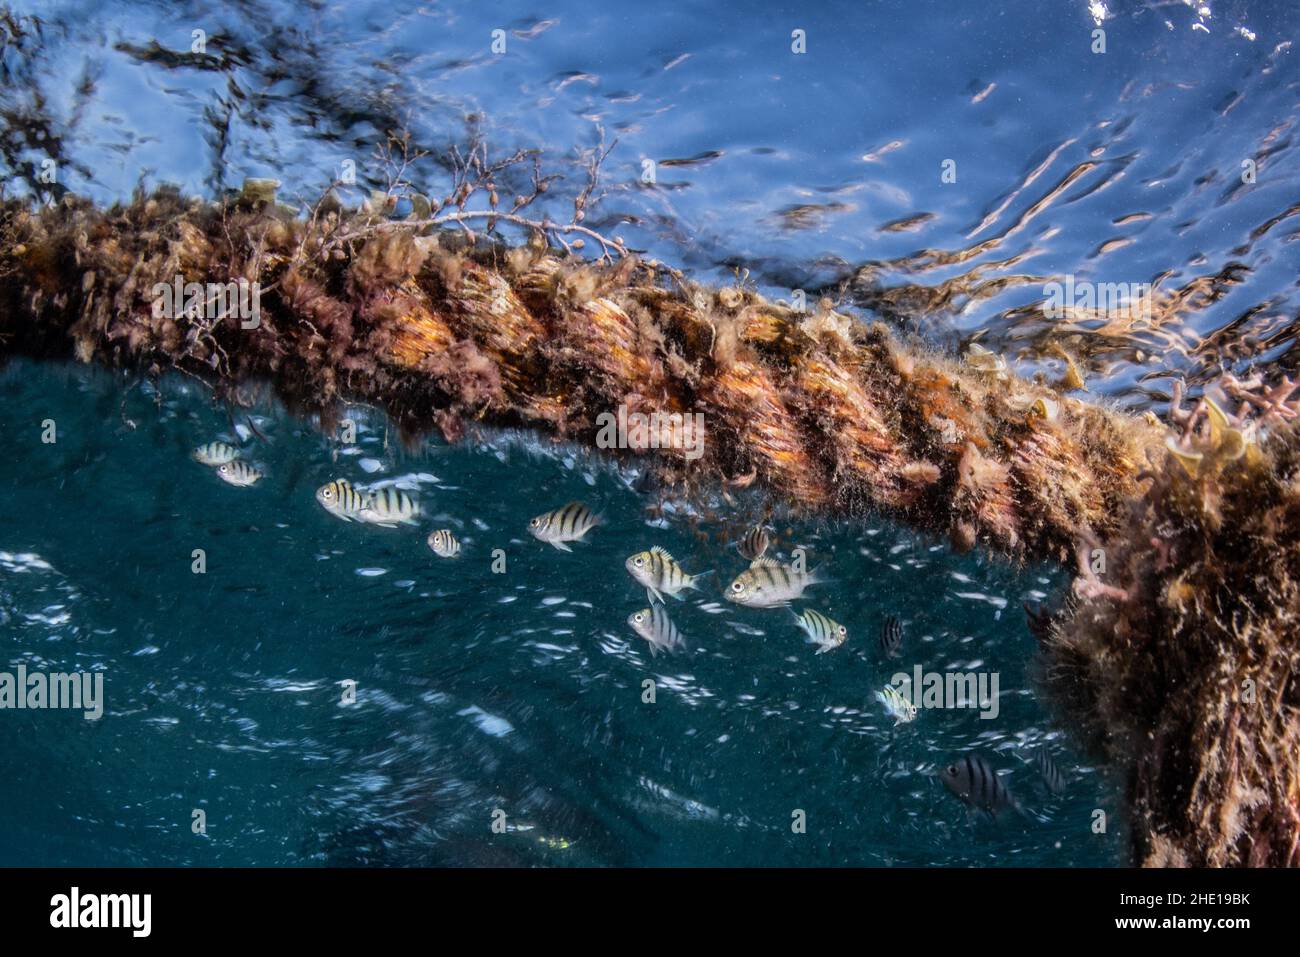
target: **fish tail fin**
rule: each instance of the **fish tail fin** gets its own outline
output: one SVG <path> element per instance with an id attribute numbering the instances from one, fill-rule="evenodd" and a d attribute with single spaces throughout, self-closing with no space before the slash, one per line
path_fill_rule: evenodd
<path id="1" fill-rule="evenodd" d="M 271 445 L 271 440 L 258 429 L 251 416 L 245 416 L 246 426 L 259 440 Z"/>

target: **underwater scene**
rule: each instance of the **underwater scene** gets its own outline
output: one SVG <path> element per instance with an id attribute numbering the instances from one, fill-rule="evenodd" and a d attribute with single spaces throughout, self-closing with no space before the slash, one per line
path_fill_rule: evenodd
<path id="1" fill-rule="evenodd" d="M 8 507 L 45 529 L 39 540 L 7 535 L 1 608 L 12 670 L 104 673 L 102 718 L 87 722 L 79 712 L 12 711 L 6 751 L 6 863 L 252 865 L 1113 864 L 1121 838 L 1087 828 L 1093 808 L 1113 808 L 1116 786 L 1075 754 L 1034 694 L 1033 644 L 1020 603 L 1041 601 L 1061 577 L 1053 568 L 1020 569 L 948 550 L 886 520 L 852 527 L 777 523 L 770 551 L 785 558 L 801 547 L 829 578 L 793 607 L 824 611 L 849 632 L 843 644 L 820 655 L 788 610 L 742 607 L 722 593 L 748 564 L 733 545 L 762 514 L 757 505 L 683 509 L 638 492 L 638 476 L 577 449 L 554 448 L 522 435 L 402 450 L 382 419 L 358 410 L 354 444 L 325 441 L 317 429 L 272 407 L 232 423 L 192 382 L 131 385 L 117 376 L 20 365 L 0 379 L 5 409 L 40 407 L 64 429 L 50 455 L 37 436 L 0 466 Z M 706 580 L 663 603 L 682 645 L 659 653 L 627 620 L 653 602 L 623 566 L 630 556 L 658 545 Z M 935 772 L 972 748 L 1012 773 L 1027 812 L 1001 821 L 976 819 L 946 792 Z M 402 489 L 420 502 L 419 525 L 390 528 L 336 519 L 316 502 L 315 490 L 341 476 L 358 486 Z M 986 676 L 964 707 L 897 720 L 873 694 L 914 669 Z M 529 534 L 530 518 L 575 499 L 600 510 L 603 520 L 566 554 Z M 251 488 L 231 487 L 189 456 L 194 446 L 243 437 L 264 478 Z M 1053 796 L 1033 763 L 1040 746 L 1071 776 L 1068 791 Z M 430 530 L 446 528 L 461 548 L 443 560 L 425 542 Z M 892 658 L 880 638 L 891 615 L 902 633 Z M 191 834 L 191 809 L 206 811 L 206 836 Z M 794 811 L 804 811 L 812 838 L 790 830 Z M 507 811 L 505 833 L 490 830 L 495 810 Z M 206 572 L 194 575 L 194 550 L 204 553 Z"/>
<path id="2" fill-rule="evenodd" d="M 1297 5 L 1263 0 L 924 0 L 878 3 L 387 2 L 0 0 L 0 516 L 0 865 L 7 867 L 1115 867 L 1300 865 L 1300 641 L 1295 633 L 1300 509 L 1297 361 Z"/>

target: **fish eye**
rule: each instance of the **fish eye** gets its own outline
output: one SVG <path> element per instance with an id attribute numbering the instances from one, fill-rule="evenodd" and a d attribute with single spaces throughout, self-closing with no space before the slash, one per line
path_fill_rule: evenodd
<path id="1" fill-rule="evenodd" d="M 640 612 L 634 615 L 635 622 L 639 623 L 643 620 L 643 616 Z"/>
<path id="2" fill-rule="evenodd" d="M 536 518 L 530 519 L 530 527 L 535 527 L 539 524 L 539 520 Z"/>
<path id="3" fill-rule="evenodd" d="M 951 765 L 946 769 L 946 773 L 950 775 L 955 777 L 957 774 L 957 769 L 955 765 Z"/>
<path id="4" fill-rule="evenodd" d="M 224 465 L 219 466 L 219 472 L 225 473 L 229 470 L 227 465 L 223 464 Z"/>
<path id="5" fill-rule="evenodd" d="M 638 568 L 644 564 L 644 560 L 640 557 L 634 558 L 634 563 Z"/>
<path id="6" fill-rule="evenodd" d="M 741 582 L 737 581 L 732 583 L 731 589 L 737 592 L 743 591 L 744 586 Z"/>
<path id="7" fill-rule="evenodd" d="M 838 633 L 842 635 L 846 633 L 846 627 L 842 625 L 838 627 Z"/>

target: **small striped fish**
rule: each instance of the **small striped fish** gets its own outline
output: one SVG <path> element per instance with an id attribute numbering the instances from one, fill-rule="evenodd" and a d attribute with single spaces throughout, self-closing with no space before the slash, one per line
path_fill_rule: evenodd
<path id="1" fill-rule="evenodd" d="M 817 570 L 799 571 L 792 565 L 786 565 L 772 559 L 762 558 L 756 560 L 732 582 L 726 594 L 726 599 L 741 605 L 758 608 L 768 608 L 781 606 L 801 596 L 806 587 L 823 581 Z"/>
<path id="2" fill-rule="evenodd" d="M 748 530 L 736 544 L 739 553 L 747 560 L 752 561 L 763 557 L 769 547 L 770 541 L 768 534 L 764 526 L 756 525 Z"/>
<path id="3" fill-rule="evenodd" d="M 628 623 L 637 634 L 649 642 L 652 658 L 661 650 L 671 652 L 682 646 L 683 642 L 681 634 L 669 618 L 664 607 L 659 605 L 653 605 L 629 616 Z"/>
<path id="4" fill-rule="evenodd" d="M 903 631 L 902 626 L 897 617 L 889 614 L 883 622 L 880 633 L 879 641 L 882 652 L 886 658 L 898 658 L 903 639 Z"/>
<path id="5" fill-rule="evenodd" d="M 808 636 L 811 642 L 818 646 L 817 655 L 840 647 L 847 639 L 847 628 L 814 609 L 807 609 L 802 615 L 792 611 L 795 620 Z"/>
<path id="6" fill-rule="evenodd" d="M 450 529 L 439 529 L 431 533 L 428 537 L 427 542 L 431 550 L 441 558 L 455 558 L 459 553 L 461 545 Z"/>
<path id="7" fill-rule="evenodd" d="M 393 486 L 386 487 L 369 492 L 364 506 L 357 514 L 358 520 L 370 524 L 392 528 L 400 524 L 413 525 L 421 513 L 419 502 L 405 492 Z"/>
<path id="8" fill-rule="evenodd" d="M 880 691 L 876 693 L 876 697 L 884 706 L 886 710 L 895 720 L 895 726 L 915 720 L 918 708 L 891 685 L 887 685 Z"/>
<path id="9" fill-rule="evenodd" d="M 206 466 L 218 466 L 233 461 L 241 455 L 238 448 L 225 442 L 213 441 L 193 449 L 191 455 L 194 460 Z"/>
<path id="10" fill-rule="evenodd" d="M 263 477 L 263 472 L 243 461 L 236 459 L 218 466 L 215 470 L 218 477 L 229 484 L 239 487 L 250 487 Z"/>
<path id="11" fill-rule="evenodd" d="M 1059 795 L 1065 790 L 1066 780 L 1064 775 L 1045 747 L 1040 747 L 1035 754 L 1034 762 L 1048 789 L 1054 795 Z"/>
<path id="12" fill-rule="evenodd" d="M 638 553 L 625 560 L 625 567 L 635 580 L 646 588 L 649 599 L 652 603 L 656 600 L 662 603 L 664 594 L 680 599 L 680 592 L 687 589 L 699 589 L 698 580 L 708 573 L 693 575 L 686 573 L 667 551 L 658 546 L 654 546 L 649 550 Z"/>
<path id="13" fill-rule="evenodd" d="M 572 502 L 562 507 L 530 519 L 529 526 L 530 533 L 539 540 L 550 544 L 563 551 L 571 551 L 566 542 L 581 540 L 587 532 L 600 523 L 600 518 L 581 502 Z"/>
<path id="14" fill-rule="evenodd" d="M 366 503 L 366 497 L 355 489 L 346 479 L 337 479 L 322 486 L 315 493 L 316 500 L 327 512 L 345 521 L 357 520 Z"/>
<path id="15" fill-rule="evenodd" d="M 938 772 L 943 783 L 952 793 L 972 807 L 986 811 L 995 818 L 1000 810 L 1007 809 L 1020 810 L 1019 804 L 988 761 L 978 754 L 968 754 Z"/>

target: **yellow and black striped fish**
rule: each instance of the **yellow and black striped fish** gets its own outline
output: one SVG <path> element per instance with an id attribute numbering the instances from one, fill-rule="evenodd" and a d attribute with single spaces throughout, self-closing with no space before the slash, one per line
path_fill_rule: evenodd
<path id="1" fill-rule="evenodd" d="M 824 581 L 817 570 L 801 571 L 793 565 L 786 565 L 772 559 L 762 558 L 756 560 L 730 584 L 725 597 L 734 603 L 755 608 L 768 608 L 781 606 L 801 596 L 806 587 Z"/>
<path id="2" fill-rule="evenodd" d="M 427 543 L 432 551 L 441 558 L 457 558 L 461 546 L 450 529 L 440 529 L 434 531 L 428 536 Z"/>
<path id="3" fill-rule="evenodd" d="M 669 618 L 664 608 L 658 604 L 629 615 L 628 623 L 638 635 L 649 642 L 652 658 L 661 650 L 672 652 L 683 645 L 683 640 L 681 634 Z"/>
<path id="4" fill-rule="evenodd" d="M 356 516 L 359 520 L 366 523 L 391 528 L 400 524 L 413 525 L 422 512 L 418 501 L 405 492 L 393 486 L 386 486 L 372 491 L 367 495 L 365 504 Z"/>
<path id="5" fill-rule="evenodd" d="M 887 685 L 880 691 L 876 692 L 876 697 L 884 706 L 886 710 L 895 720 L 895 726 L 913 721 L 917 717 L 918 710 L 915 704 L 910 701 L 895 688 L 891 685 Z"/>
<path id="6" fill-rule="evenodd" d="M 770 541 L 766 528 L 761 525 L 756 525 L 748 530 L 736 544 L 737 549 L 742 556 L 749 561 L 753 561 L 763 557 L 768 549 Z"/>
<path id="7" fill-rule="evenodd" d="M 218 466 L 232 461 L 240 456 L 240 450 L 236 447 L 225 442 L 213 441 L 200 446 L 194 449 L 191 454 L 194 460 L 206 466 Z"/>
<path id="8" fill-rule="evenodd" d="M 563 551 L 571 551 L 566 542 L 580 540 L 587 532 L 600 523 L 600 518 L 585 505 L 577 501 L 535 517 L 529 521 L 529 531 L 536 539 L 550 544 Z"/>
<path id="9" fill-rule="evenodd" d="M 802 614 L 791 611 L 796 621 L 808 636 L 811 642 L 818 646 L 817 655 L 838 648 L 847 640 L 847 628 L 814 609 L 809 608 Z"/>
<path id="10" fill-rule="evenodd" d="M 337 479 L 322 486 L 315 493 L 316 500 L 332 515 L 349 522 L 357 520 L 366 503 L 366 496 L 359 492 L 345 479 Z"/>
<path id="11" fill-rule="evenodd" d="M 229 484 L 239 487 L 250 487 L 263 477 L 263 473 L 258 469 L 239 459 L 236 459 L 218 466 L 215 470 L 218 477 Z"/>
<path id="12" fill-rule="evenodd" d="M 687 589 L 699 589 L 698 580 L 710 573 L 706 572 L 695 575 L 687 574 L 667 551 L 657 545 L 648 550 L 638 553 L 625 560 L 625 567 L 635 580 L 646 588 L 651 602 L 657 600 L 662 603 L 664 594 L 680 599 L 680 592 Z"/>

